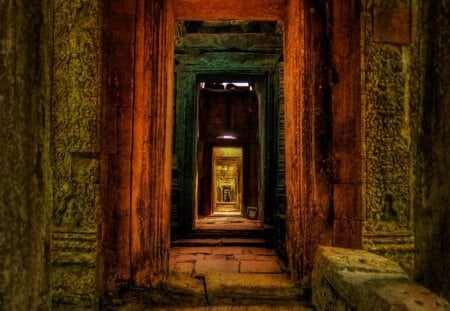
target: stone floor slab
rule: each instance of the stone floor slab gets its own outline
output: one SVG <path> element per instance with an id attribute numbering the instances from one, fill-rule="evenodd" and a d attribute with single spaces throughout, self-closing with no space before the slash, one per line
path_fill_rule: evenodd
<path id="1" fill-rule="evenodd" d="M 218 272 L 235 273 L 239 273 L 239 261 L 235 260 L 212 259 L 210 260 L 198 260 L 195 264 L 195 272 L 200 274 L 210 272 Z"/>
<path id="2" fill-rule="evenodd" d="M 277 255 L 274 249 L 265 248 L 255 247 L 254 248 L 250 248 L 251 253 L 257 255 L 273 256 L 277 256 Z"/>
<path id="3" fill-rule="evenodd" d="M 207 255 L 201 254 L 180 254 L 174 258 L 175 262 L 185 262 L 201 260 L 205 259 L 205 256 Z"/>
<path id="4" fill-rule="evenodd" d="M 282 274 L 283 272 L 282 268 L 281 267 L 276 260 L 266 261 L 241 260 L 240 265 L 240 273 L 257 273 L 278 274 Z"/>
<path id="5" fill-rule="evenodd" d="M 180 272 L 187 273 L 191 274 L 193 271 L 195 262 L 179 262 L 177 263 L 175 263 L 173 271 L 176 272 Z"/>

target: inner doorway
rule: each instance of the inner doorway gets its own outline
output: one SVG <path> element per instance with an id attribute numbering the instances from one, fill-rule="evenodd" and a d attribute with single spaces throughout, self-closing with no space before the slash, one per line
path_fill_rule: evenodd
<path id="1" fill-rule="evenodd" d="M 199 83 L 198 109 L 197 116 L 197 160 L 195 164 L 197 171 L 196 211 L 194 221 L 194 228 L 205 222 L 217 222 L 219 217 L 234 217 L 235 222 L 244 220 L 239 218 L 247 217 L 249 208 L 253 209 L 253 220 L 257 220 L 261 205 L 259 201 L 259 191 L 260 176 L 259 172 L 260 158 L 259 123 L 260 115 L 260 106 L 257 94 L 251 81 L 243 82 L 236 82 L 231 79 L 217 76 Z M 220 222 L 229 222 L 231 219 L 221 219 Z"/>
<path id="2" fill-rule="evenodd" d="M 242 209 L 242 179 L 243 174 L 242 161 L 242 147 L 214 147 L 213 150 L 212 169 L 213 173 L 212 180 L 212 188 L 213 192 L 212 203 L 212 214 L 224 216 L 233 215 L 242 215 L 243 210 Z"/>

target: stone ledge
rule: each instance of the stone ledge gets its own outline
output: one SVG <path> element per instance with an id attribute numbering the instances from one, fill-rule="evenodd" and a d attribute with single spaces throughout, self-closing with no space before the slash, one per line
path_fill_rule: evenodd
<path id="1" fill-rule="evenodd" d="M 313 303 L 318 310 L 408 310 L 449 310 L 450 306 L 448 302 L 424 287 L 410 281 L 407 274 L 394 262 L 383 257 L 364 251 L 320 246 L 316 254 L 315 267 L 313 271 L 312 281 Z"/>

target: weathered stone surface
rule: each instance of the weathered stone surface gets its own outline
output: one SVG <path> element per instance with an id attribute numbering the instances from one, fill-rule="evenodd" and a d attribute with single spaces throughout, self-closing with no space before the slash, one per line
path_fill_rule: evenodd
<path id="1" fill-rule="evenodd" d="M 275 274 L 279 274 L 283 273 L 283 271 L 277 261 L 271 260 L 241 260 L 239 269 L 240 273 L 262 273 Z"/>
<path id="2" fill-rule="evenodd" d="M 237 305 L 244 304 L 246 299 L 252 299 L 260 303 L 264 302 L 281 303 L 288 300 L 297 300 L 299 295 L 299 291 L 291 280 L 286 275 L 278 274 L 241 274 L 219 273 L 214 272 L 206 274 L 206 280 L 208 288 L 208 292 L 212 301 L 221 301 L 225 304 Z"/>
<path id="3" fill-rule="evenodd" d="M 131 173 L 130 228 L 130 246 L 131 278 L 134 284 L 140 286 L 156 286 L 168 274 L 168 263 L 170 243 L 170 199 L 173 125 L 172 102 L 173 78 L 174 58 L 173 53 L 174 35 L 174 24 L 172 2 L 159 0 L 142 0 L 137 2 L 136 13 L 136 45 L 134 103 L 134 112 L 132 118 L 133 126 L 131 163 L 132 167 Z"/>
<path id="4" fill-rule="evenodd" d="M 415 234 L 416 250 L 415 271 L 414 276 L 417 281 L 450 300 L 450 168 L 450 65 L 450 6 L 450 1 L 446 0 L 425 2 L 423 8 L 426 17 L 423 21 L 425 29 L 423 47 L 426 51 L 426 55 L 424 68 L 426 73 L 424 87 L 424 96 L 421 105 L 422 118 L 421 119 L 422 129 L 419 136 L 417 171 L 418 194 L 415 201 Z"/>
<path id="5" fill-rule="evenodd" d="M 246 5 L 236 5 L 236 3 L 230 2 L 223 2 L 219 0 L 213 0 L 206 3 L 200 0 L 174 0 L 174 6 L 175 16 L 177 20 L 197 20 L 195 21 L 222 19 L 247 20 L 250 15 L 255 20 L 261 20 L 265 21 L 272 20 L 282 20 L 285 10 L 285 1 L 279 0 L 250 0 L 246 2 Z"/>
<path id="6" fill-rule="evenodd" d="M 99 250 L 97 241 L 98 215 L 100 208 L 100 99 L 100 21 L 99 2 L 87 0 L 67 1 L 56 1 L 53 5 L 54 42 L 53 93 L 51 114 L 52 156 L 54 203 L 52 214 L 55 231 L 53 237 L 55 244 L 52 255 L 52 285 L 53 309 L 82 308 L 96 308 L 99 297 L 98 261 L 97 254 Z"/>
<path id="7" fill-rule="evenodd" d="M 204 275 L 196 275 L 192 277 L 190 273 L 174 272 L 156 289 L 140 289 L 124 294 L 119 300 L 125 304 L 119 307 L 115 306 L 110 309 L 115 310 L 165 310 L 169 309 L 198 310 L 313 310 L 306 306 L 305 301 L 299 298 L 300 291 L 286 275 L 274 274 L 257 274 L 247 275 L 211 272 Z"/>
<path id="8" fill-rule="evenodd" d="M 181 254 L 176 256 L 176 261 L 181 262 L 190 262 L 198 260 L 202 260 L 205 259 L 205 255 L 201 254 Z M 172 253 L 171 256 L 172 258 Z"/>
<path id="9" fill-rule="evenodd" d="M 175 272 L 182 272 L 191 274 L 194 270 L 194 262 L 179 262 L 175 264 L 172 271 Z"/>
<path id="10" fill-rule="evenodd" d="M 363 99 L 363 132 L 363 155 L 364 161 L 363 174 L 364 178 L 362 191 L 363 197 L 363 243 L 365 248 L 388 257 L 399 262 L 411 274 L 414 253 L 405 249 L 413 247 L 414 240 L 412 236 L 413 220 L 413 200 L 417 191 L 415 187 L 414 158 L 417 144 L 416 135 L 419 128 L 418 109 L 420 101 L 420 80 L 421 53 L 420 42 L 417 37 L 417 20 L 422 17 L 416 13 L 420 10 L 418 1 L 386 1 L 378 0 L 362 5 L 362 13 L 364 24 L 363 58 L 365 66 L 362 77 L 365 88 Z M 386 236 L 393 233 L 389 243 L 377 243 L 372 237 L 377 234 Z M 403 241 L 395 242 L 395 234 L 410 235 L 408 247 Z"/>
<path id="11" fill-rule="evenodd" d="M 51 310 L 49 293 L 50 281 L 50 211 L 52 202 L 49 133 L 49 113 L 51 98 L 51 45 L 52 31 L 51 26 L 50 1 L 0 1 L 0 146 L 0 310 Z"/>
<path id="12" fill-rule="evenodd" d="M 351 239 L 359 241 L 359 226 L 352 221 L 359 206 L 345 205 L 346 201 L 357 202 L 359 164 L 352 162 L 360 156 L 353 153 L 358 147 L 357 109 L 346 105 L 359 94 L 346 91 L 360 87 L 359 72 L 363 74 L 364 186 L 365 247 L 375 252 L 383 252 L 400 262 L 411 262 L 413 215 L 416 222 L 416 279 L 449 297 L 449 242 L 448 145 L 448 54 L 448 0 L 422 3 L 416 0 L 376 0 L 362 2 L 364 68 L 360 71 L 348 65 L 357 58 L 360 48 L 347 39 L 334 54 L 343 61 L 324 65 L 334 82 L 343 87 L 333 106 L 339 113 L 333 115 L 336 135 L 334 159 L 336 214 L 327 209 L 328 193 L 323 192 L 323 184 L 312 186 L 311 177 L 306 169 L 313 160 L 311 146 L 317 147 L 309 118 L 327 115 L 321 107 L 312 107 L 307 93 L 316 94 L 317 89 L 304 90 L 305 80 L 299 79 L 304 74 L 320 73 L 321 64 L 306 69 L 305 60 L 316 63 L 303 39 L 321 45 L 308 31 L 323 31 L 319 28 L 297 27 L 306 20 L 314 24 L 318 7 L 308 7 L 297 1 L 290 1 L 286 25 L 291 26 L 286 33 L 287 87 L 288 178 L 289 182 L 288 247 L 293 276 L 302 278 L 312 268 L 311 252 L 320 240 L 329 243 L 345 243 Z M 1 172 L 6 178 L 1 182 L 0 260 L 0 304 L 6 308 L 49 309 L 48 276 L 50 257 L 54 265 L 55 302 L 54 309 L 96 305 L 97 276 L 92 272 L 99 271 L 97 235 L 100 191 L 100 122 L 100 86 L 103 75 L 98 72 L 101 36 L 100 23 L 103 12 L 98 11 L 99 1 L 77 0 L 73 1 L 55 1 L 51 6 L 45 1 L 25 5 L 19 1 L 1 4 L 0 67 L 0 95 L 2 135 Z M 104 83 L 112 94 L 104 104 L 112 106 L 108 112 L 108 145 L 111 183 L 104 183 L 106 191 L 121 193 L 109 202 L 116 207 L 130 201 L 130 156 L 134 91 L 151 90 L 142 83 L 135 88 L 133 18 L 136 7 L 133 1 L 113 0 L 103 4 L 116 14 L 116 19 L 119 29 L 108 38 L 114 40 L 105 48 L 113 51 L 109 60 L 112 72 Z M 393 12 L 411 12 L 411 27 L 421 11 L 430 13 L 422 21 L 428 35 L 422 46 L 410 28 L 410 46 L 403 46 L 404 38 L 391 38 L 392 33 L 381 33 L 382 23 L 373 19 L 373 7 L 379 8 L 377 19 L 387 10 Z M 112 209 L 116 219 L 109 224 L 113 230 L 102 232 L 109 234 L 113 264 L 121 267 L 112 273 L 127 271 L 129 280 L 129 257 L 119 262 L 122 254 L 129 254 L 129 233 L 130 210 Z M 358 16 L 359 1 L 348 1 L 344 7 L 334 1 L 337 14 Z M 340 30 L 332 33 L 337 42 L 349 36 L 360 38 L 356 28 L 336 23 Z M 78 232 L 49 242 L 49 224 L 55 225 L 54 233 L 61 229 Z M 154 110 L 143 112 L 157 115 L 151 124 L 170 119 L 162 107 L 150 105 Z M 153 217 L 152 228 L 165 227 L 165 210 Z M 149 199 L 163 197 L 170 185 L 159 185 Z M 164 254 L 153 261 L 158 263 L 157 273 L 166 270 Z M 320 178 L 328 173 L 324 164 L 313 168 Z M 170 152 L 151 154 L 153 159 L 170 159 Z M 161 124 L 145 132 L 166 135 Z M 426 73 L 426 90 L 420 90 L 422 68 Z M 162 76 L 152 90 L 167 89 Z M 114 66 L 125 58 L 134 64 L 129 67 Z M 408 14 L 400 13 L 401 27 L 407 25 Z M 329 89 L 318 77 L 312 76 L 315 85 Z M 393 231 L 406 237 L 380 236 Z M 165 103 L 164 96 L 155 91 L 158 103 Z M 54 72 L 53 89 L 50 93 L 50 70 Z M 54 47 L 54 64 L 50 59 L 49 46 Z M 165 166 L 158 161 L 157 172 L 163 171 Z M 392 13 L 386 23 L 397 22 Z M 49 255 L 50 243 L 54 249 L 53 257 Z M 159 245 L 159 238 L 149 240 Z M 425 95 L 420 107 L 421 91 Z M 316 57 L 322 49 L 314 49 Z M 414 159 L 418 149 L 420 160 Z M 54 26 L 54 36 L 48 29 Z M 110 187 L 115 181 L 120 187 Z M 169 53 L 160 57 L 172 58 Z"/>
<path id="13" fill-rule="evenodd" d="M 374 8 L 373 13 L 373 29 L 374 41 L 377 42 L 405 45 L 411 43 L 411 37 L 412 27 L 411 20 L 411 8 L 404 8 L 386 9 Z"/>
<path id="14" fill-rule="evenodd" d="M 181 254 L 211 254 L 213 247 L 204 247 L 201 246 L 197 247 L 185 247 L 178 249 L 178 253 Z"/>
<path id="15" fill-rule="evenodd" d="M 365 251 L 326 247 L 319 247 L 317 254 L 312 283 L 313 297 L 313 303 L 318 310 L 391 310 L 395 308 L 403 310 L 447 310 L 450 306 L 445 300 L 423 287 L 410 281 L 406 273 L 393 261 Z"/>
<path id="16" fill-rule="evenodd" d="M 232 33 L 230 34 L 189 34 L 177 38 L 175 48 L 176 53 L 194 53 L 216 51 L 232 51 L 241 50 L 262 53 L 282 54 L 282 34 L 238 34 Z"/>
<path id="17" fill-rule="evenodd" d="M 384 232 L 375 230 L 371 232 L 367 232 L 364 237 L 363 244 L 363 248 L 366 250 L 391 259 L 398 263 L 402 269 L 404 269 L 410 277 L 413 271 L 414 255 L 415 252 L 414 247 L 414 237 L 413 233 L 408 231 L 402 232 L 397 231 L 395 230 Z M 376 223 L 373 225 L 376 227 Z"/>
<path id="18" fill-rule="evenodd" d="M 267 248 L 249 248 L 249 250 L 251 254 L 267 256 L 277 256 L 277 254 L 275 252 L 275 250 Z"/>
<path id="19" fill-rule="evenodd" d="M 235 273 L 239 273 L 239 261 L 233 259 L 229 260 L 225 259 L 209 259 L 204 260 L 200 260 L 196 261 L 195 266 L 195 273 L 201 274 L 207 272 L 218 272 Z"/>

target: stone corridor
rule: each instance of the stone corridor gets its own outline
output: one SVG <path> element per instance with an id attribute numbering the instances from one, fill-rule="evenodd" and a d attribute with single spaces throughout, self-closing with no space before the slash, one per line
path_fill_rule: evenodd
<path id="1" fill-rule="evenodd" d="M 87 311 L 195 307 L 256 309 L 259 303 L 275 308 L 314 308 L 327 311 L 343 304 L 352 310 L 367 311 L 377 303 L 383 311 L 393 296 L 407 310 L 449 308 L 450 286 L 450 0 L 4 0 L 0 4 L 0 311 Z M 219 206 L 248 218 L 210 218 Z M 382 273 L 385 260 L 395 269 Z M 266 246 L 274 247 L 282 262 Z M 369 297 L 375 304 L 367 306 Z"/>

